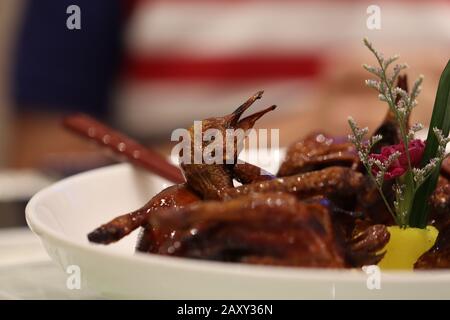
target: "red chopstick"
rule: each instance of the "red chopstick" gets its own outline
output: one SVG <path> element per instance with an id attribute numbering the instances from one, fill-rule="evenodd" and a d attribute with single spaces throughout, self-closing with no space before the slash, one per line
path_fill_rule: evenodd
<path id="1" fill-rule="evenodd" d="M 67 128 L 80 135 L 96 142 L 100 145 L 108 148 L 117 154 L 125 156 L 131 163 L 141 167 L 170 181 L 176 183 L 181 183 L 186 182 L 180 169 L 172 164 L 165 158 L 161 155 L 149 149 L 132 139 L 85 114 L 76 114 L 68 116 L 63 119 L 63 125 Z"/>

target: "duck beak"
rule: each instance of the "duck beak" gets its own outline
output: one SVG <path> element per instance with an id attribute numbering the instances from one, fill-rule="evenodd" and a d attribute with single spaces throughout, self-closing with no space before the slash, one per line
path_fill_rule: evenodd
<path id="1" fill-rule="evenodd" d="M 273 105 L 269 107 L 259 112 L 258 112 L 246 117 L 238 122 L 237 127 L 241 129 L 246 130 L 253 128 L 253 127 L 257 120 L 258 120 L 267 113 L 272 111 L 276 109 L 278 107 L 275 105 Z"/>
<path id="2" fill-rule="evenodd" d="M 259 91 L 251 97 L 234 111 L 233 113 L 228 116 L 228 121 L 231 128 L 235 128 L 238 124 L 240 118 L 245 111 L 257 100 L 261 98 L 264 92 L 265 91 Z"/>

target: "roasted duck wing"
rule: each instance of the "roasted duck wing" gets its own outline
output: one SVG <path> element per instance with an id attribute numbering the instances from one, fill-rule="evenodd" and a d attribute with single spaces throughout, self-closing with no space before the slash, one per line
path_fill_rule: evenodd
<path id="1" fill-rule="evenodd" d="M 165 189 L 152 198 L 150 201 L 141 208 L 134 211 L 115 218 L 111 221 L 97 228 L 88 234 L 89 241 L 96 243 L 107 244 L 118 241 L 122 238 L 141 226 L 145 226 L 147 224 L 149 216 L 155 211 L 170 208 L 184 206 L 200 200 L 201 199 L 184 184 L 170 186 Z"/>
<path id="2" fill-rule="evenodd" d="M 330 167 L 325 169 L 296 175 L 288 177 L 274 179 L 267 181 L 258 182 L 244 185 L 232 188 L 225 188 L 219 191 L 218 198 L 226 200 L 254 193 L 283 192 L 294 194 L 299 198 L 306 198 L 319 195 L 342 196 L 355 195 L 360 187 L 362 186 L 363 176 L 359 173 L 344 167 Z"/>

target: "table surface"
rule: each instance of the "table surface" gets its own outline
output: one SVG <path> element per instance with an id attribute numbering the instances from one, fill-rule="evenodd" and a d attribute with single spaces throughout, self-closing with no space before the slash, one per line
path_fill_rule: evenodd
<path id="1" fill-rule="evenodd" d="M 9 229 L 0 229 L 0 299 L 96 299 L 101 297 L 86 289 L 74 290 L 69 290 L 66 286 L 67 275 L 62 270 L 59 266 L 52 262 L 42 246 L 39 239 L 28 228 L 13 228 Z"/>

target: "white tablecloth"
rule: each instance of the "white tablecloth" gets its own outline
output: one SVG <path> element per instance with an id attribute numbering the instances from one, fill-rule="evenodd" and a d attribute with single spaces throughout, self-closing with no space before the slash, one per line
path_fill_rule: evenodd
<path id="1" fill-rule="evenodd" d="M 0 299 L 91 299 L 100 298 L 95 294 L 86 289 L 74 290 L 69 290 L 66 286 L 67 275 L 55 264 L 51 261 L 47 254 L 41 245 L 39 240 L 31 231 L 26 228 L 16 228 L 12 229 L 0 229 Z"/>

